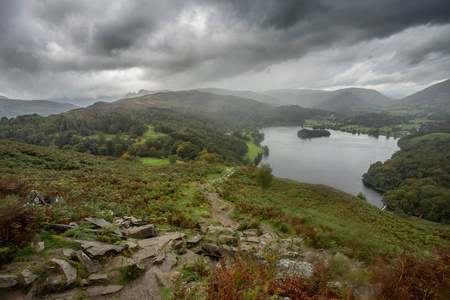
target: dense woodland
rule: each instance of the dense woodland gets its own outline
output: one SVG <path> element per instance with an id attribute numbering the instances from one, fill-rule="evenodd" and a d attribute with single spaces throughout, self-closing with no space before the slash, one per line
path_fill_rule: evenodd
<path id="1" fill-rule="evenodd" d="M 400 139 L 399 144 L 401 150 L 394 154 L 392 158 L 383 163 L 377 162 L 371 165 L 367 173 L 363 174 L 363 180 L 367 183 L 385 193 L 383 200 L 390 209 L 412 215 L 419 216 L 432 221 L 441 222 L 449 222 L 450 218 L 450 156 L 450 121 L 444 123 L 424 126 L 416 133 Z"/>

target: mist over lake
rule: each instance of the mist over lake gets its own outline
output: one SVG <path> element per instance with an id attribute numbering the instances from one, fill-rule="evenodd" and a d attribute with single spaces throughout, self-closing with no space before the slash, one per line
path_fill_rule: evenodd
<path id="1" fill-rule="evenodd" d="M 361 135 L 331 130 L 331 137 L 304 139 L 297 137 L 297 132 L 302 127 L 269 127 L 259 130 L 265 134 L 265 140 L 260 144 L 269 146 L 270 155 L 263 158 L 262 163 L 269 163 L 273 169 L 274 176 L 291 179 L 308 183 L 328 185 L 357 196 L 360 191 L 365 195 L 369 203 L 381 208 L 383 205 L 381 201 L 381 194 L 363 184 L 361 177 L 368 169 L 371 164 L 377 161 L 384 161 L 390 158 L 393 153 L 398 150 L 397 141 L 392 138 L 387 139 L 384 135 L 377 138 L 362 134 Z"/>

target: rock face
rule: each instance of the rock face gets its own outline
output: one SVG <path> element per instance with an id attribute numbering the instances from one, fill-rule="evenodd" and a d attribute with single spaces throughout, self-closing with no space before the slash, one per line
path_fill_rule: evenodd
<path id="1" fill-rule="evenodd" d="M 122 232 L 127 236 L 138 238 L 146 238 L 155 237 L 159 235 L 156 229 L 153 224 L 137 227 L 133 227 L 128 229 L 126 229 Z"/>
<path id="2" fill-rule="evenodd" d="M 69 285 L 75 281 L 77 277 L 77 269 L 71 266 L 70 265 L 67 261 L 59 259 L 52 259 L 51 261 L 55 263 L 61 268 L 65 275 L 67 279 L 68 285 Z"/>
<path id="3" fill-rule="evenodd" d="M 106 254 L 106 253 L 113 252 L 119 253 L 124 250 L 124 246 L 119 246 L 107 244 L 99 242 L 94 241 L 74 240 L 79 243 L 84 251 L 93 256 L 102 256 Z"/>
<path id="4" fill-rule="evenodd" d="M 14 275 L 0 275 L 0 288 L 6 288 L 15 286 L 18 282 L 18 277 Z"/>

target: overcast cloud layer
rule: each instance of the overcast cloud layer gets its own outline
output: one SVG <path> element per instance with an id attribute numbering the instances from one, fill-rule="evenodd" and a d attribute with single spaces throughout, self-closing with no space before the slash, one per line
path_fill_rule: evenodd
<path id="1" fill-rule="evenodd" d="M 0 94 L 12 98 L 30 99 L 73 98 L 107 96 L 119 97 L 129 92 L 145 89 L 151 90 L 166 89 L 178 90 L 205 87 L 217 87 L 235 90 L 260 90 L 290 88 L 334 89 L 352 86 L 372 88 L 388 94 L 402 93 L 409 94 L 450 77 L 450 0 L 365 0 L 317 0 L 303 1 L 297 0 L 173 1 L 58 0 L 0 1 Z"/>

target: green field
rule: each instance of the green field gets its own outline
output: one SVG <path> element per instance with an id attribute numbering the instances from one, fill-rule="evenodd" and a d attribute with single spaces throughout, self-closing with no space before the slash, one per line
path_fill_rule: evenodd
<path id="1" fill-rule="evenodd" d="M 150 157 L 145 157 L 140 160 L 146 165 L 159 166 L 171 164 L 169 162 L 169 159 L 162 159 Z M 177 164 L 181 164 L 184 162 L 178 161 L 177 160 Z"/>
<path id="2" fill-rule="evenodd" d="M 437 140 L 439 139 L 444 140 L 449 138 L 450 136 L 450 134 L 448 133 L 434 133 L 426 135 L 417 137 L 416 137 L 408 141 L 409 145 L 411 146 L 420 142 L 432 140 Z"/>
<path id="3" fill-rule="evenodd" d="M 148 125 L 148 130 L 141 136 L 146 139 L 151 138 L 157 138 L 168 135 L 166 134 L 154 131 L 154 126 Z"/>
<path id="4" fill-rule="evenodd" d="M 263 153 L 264 151 L 263 149 L 257 146 L 254 142 L 254 138 L 249 135 L 245 135 L 250 138 L 250 141 L 246 141 L 247 147 L 248 145 L 248 150 L 244 158 L 251 162 L 253 162 L 259 153 Z"/>

